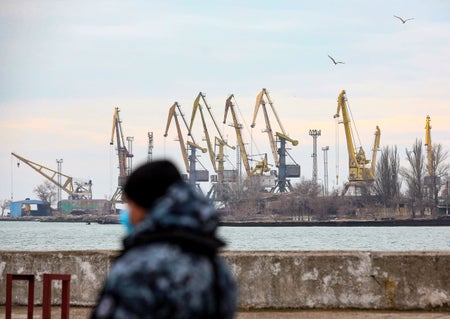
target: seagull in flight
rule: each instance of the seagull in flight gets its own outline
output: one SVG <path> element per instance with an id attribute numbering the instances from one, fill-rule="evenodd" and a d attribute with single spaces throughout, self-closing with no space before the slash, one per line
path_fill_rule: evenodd
<path id="1" fill-rule="evenodd" d="M 415 18 L 410 18 L 404 19 L 398 16 L 394 15 L 394 17 L 398 19 L 399 19 L 404 25 L 407 21 L 412 20 Z"/>
<path id="2" fill-rule="evenodd" d="M 345 64 L 345 63 L 340 61 L 336 61 L 334 58 L 329 55 L 328 56 L 332 61 L 335 65 L 340 64 Z"/>

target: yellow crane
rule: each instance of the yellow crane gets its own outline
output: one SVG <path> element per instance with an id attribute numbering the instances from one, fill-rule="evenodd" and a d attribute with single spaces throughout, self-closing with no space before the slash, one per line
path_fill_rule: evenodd
<path id="1" fill-rule="evenodd" d="M 200 91 L 193 104 L 193 107 L 189 130 L 191 133 L 194 124 L 195 116 L 198 110 L 200 114 L 204 133 L 207 145 L 210 160 L 213 166 L 214 171 L 218 174 L 218 181 L 219 183 L 223 182 L 224 160 L 224 145 L 234 150 L 235 148 L 234 146 L 230 146 L 225 140 L 215 119 L 211 111 L 211 108 L 206 101 L 205 94 Z M 214 146 L 209 133 L 207 124 L 205 118 L 201 101 L 202 101 L 206 108 L 208 112 L 216 130 L 219 136 L 216 136 L 214 142 Z M 219 150 L 218 154 L 216 154 L 216 146 L 218 146 Z M 217 162 L 219 163 L 217 166 Z"/>
<path id="2" fill-rule="evenodd" d="M 431 125 L 430 123 L 431 119 L 429 115 L 427 115 L 426 119 L 425 132 L 426 130 L 425 141 L 425 145 L 427 148 L 427 163 L 428 175 L 430 176 L 434 176 L 433 159 L 432 143 L 431 138 Z"/>
<path id="3" fill-rule="evenodd" d="M 298 140 L 293 139 L 288 136 L 287 135 L 275 109 L 272 101 L 267 90 L 263 88 L 256 98 L 254 113 L 251 128 L 255 127 L 255 122 L 260 106 L 262 109 L 265 121 L 266 127 L 264 131 L 267 132 L 275 164 L 278 169 L 278 179 L 277 184 L 271 191 L 279 190 L 281 192 L 285 192 L 292 188 L 287 177 L 300 177 L 300 167 L 298 164 L 292 165 L 286 165 L 286 155 L 288 155 L 286 148 L 286 140 L 294 146 L 298 145 Z M 270 106 L 278 124 L 282 132 L 273 133 L 264 97 L 266 98 Z M 280 141 L 280 148 L 278 149 L 275 137 Z"/>
<path id="4" fill-rule="evenodd" d="M 168 137 L 168 132 L 172 119 L 174 119 L 176 127 L 177 132 L 177 136 L 186 170 L 189 174 L 189 179 L 190 183 L 194 185 L 198 181 L 208 181 L 209 179 L 208 172 L 203 170 L 201 174 L 195 170 L 196 157 L 196 150 L 198 149 L 202 151 L 202 153 L 206 153 L 207 149 L 202 147 L 195 143 L 195 140 L 190 132 L 189 127 L 181 111 L 181 107 L 178 102 L 174 102 L 174 103 L 169 109 L 169 111 L 165 130 L 164 137 Z M 189 141 L 185 144 L 183 136 L 178 118 L 180 115 L 188 131 L 188 137 L 189 135 L 193 141 Z M 190 157 L 188 154 L 186 145 L 190 148 L 191 152 Z"/>
<path id="5" fill-rule="evenodd" d="M 256 166 L 252 169 L 249 163 L 252 159 L 250 157 L 247 153 L 241 132 L 243 126 L 238 120 L 234 106 L 235 106 L 232 100 L 234 99 L 234 94 L 231 94 L 227 99 L 225 105 L 225 109 L 223 122 L 225 125 L 228 113 L 229 112 L 231 114 L 232 120 L 231 126 L 235 128 L 236 137 L 239 148 L 240 156 L 246 172 L 247 178 L 263 175 L 263 173 L 270 171 L 270 168 L 267 159 L 267 154 L 265 154 L 262 160 L 257 162 Z"/>
<path id="6" fill-rule="evenodd" d="M 69 195 L 69 199 L 81 200 L 84 199 L 92 199 L 92 181 L 85 182 L 75 181 L 72 177 L 49 168 L 42 165 L 34 162 L 14 153 L 10 153 L 15 157 L 21 161 L 29 166 L 65 192 Z M 58 181 L 61 179 L 61 182 Z"/>
<path id="7" fill-rule="evenodd" d="M 120 111 L 118 107 L 115 107 L 113 118 L 112 126 L 112 130 L 110 142 L 110 145 L 114 145 L 114 137 L 116 137 L 116 147 L 118 156 L 119 168 L 119 172 L 117 188 L 111 199 L 112 203 L 119 202 L 124 202 L 123 193 L 123 188 L 125 185 L 126 179 L 129 174 L 129 169 L 127 166 L 127 159 L 134 156 L 128 150 L 125 145 L 125 141 L 121 124 L 119 113 Z"/>
<path id="8" fill-rule="evenodd" d="M 351 122 L 348 109 L 346 93 L 344 89 L 338 96 L 337 111 L 333 118 L 338 118 L 342 111 L 342 123 L 344 124 L 349 160 L 349 172 L 348 181 L 344 187 L 343 194 L 345 194 L 350 186 L 355 186 L 366 190 L 373 185 L 375 177 L 375 169 L 376 157 L 380 142 L 380 130 L 378 126 L 376 128 L 372 159 L 372 165 L 369 167 L 366 166 L 371 163 L 371 160 L 366 159 L 366 155 L 362 147 L 358 147 L 358 151 L 355 150 L 354 141 L 352 134 Z"/>
<path id="9" fill-rule="evenodd" d="M 214 170 L 217 174 L 217 179 L 212 179 L 212 187 L 207 193 L 207 197 L 214 200 L 219 201 L 226 197 L 230 190 L 229 185 L 225 182 L 236 181 L 237 171 L 226 171 L 232 174 L 227 174 L 227 180 L 225 181 L 225 170 L 224 161 L 225 163 L 224 146 L 228 147 L 234 150 L 235 146 L 230 146 L 225 140 L 211 110 L 211 108 L 206 100 L 206 95 L 200 91 L 199 93 L 194 101 L 189 130 L 191 133 L 194 124 L 197 111 L 199 112 L 206 141 L 210 160 Z M 203 109 L 205 107 L 207 110 L 210 118 L 218 135 L 214 137 L 214 141 L 212 141 L 208 128 L 208 126 Z M 217 147 L 219 151 L 215 151 Z"/>

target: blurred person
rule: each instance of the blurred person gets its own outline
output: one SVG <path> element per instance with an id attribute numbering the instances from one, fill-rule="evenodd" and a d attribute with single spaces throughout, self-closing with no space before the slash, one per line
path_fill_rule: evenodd
<path id="1" fill-rule="evenodd" d="M 162 160 L 145 164 L 136 169 L 128 178 L 124 188 L 128 212 L 121 215 L 122 223 L 127 226 L 128 233 L 123 242 L 123 250 L 113 263 L 91 317 L 93 319 L 116 318 L 139 319 L 148 318 L 181 318 L 185 319 L 194 318 L 233 318 L 236 310 L 237 296 L 236 283 L 227 265 L 217 252 L 225 244 L 215 236 L 219 221 L 217 212 L 210 202 L 192 186 L 183 181 L 179 172 L 171 162 Z"/>

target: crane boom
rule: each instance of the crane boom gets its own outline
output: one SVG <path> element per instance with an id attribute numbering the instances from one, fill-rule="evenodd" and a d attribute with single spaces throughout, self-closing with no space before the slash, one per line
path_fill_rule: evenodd
<path id="1" fill-rule="evenodd" d="M 179 143 L 182 154 L 183 159 L 187 173 L 190 169 L 189 165 L 187 151 L 186 149 L 184 140 L 179 123 L 178 119 L 178 115 L 176 113 L 176 108 L 180 107 L 177 101 L 169 108 L 169 113 L 168 115 L 164 137 L 167 137 L 168 133 L 168 132 L 172 118 L 175 120 L 175 124 L 176 126 Z"/>
<path id="2" fill-rule="evenodd" d="M 73 178 L 67 175 L 54 170 L 34 162 L 14 153 L 10 153 L 22 162 L 29 166 L 41 175 L 60 188 L 68 194 L 70 199 L 91 199 L 92 197 L 91 182 L 86 183 L 74 182 Z M 57 177 L 59 176 L 65 179 L 59 184 Z"/>

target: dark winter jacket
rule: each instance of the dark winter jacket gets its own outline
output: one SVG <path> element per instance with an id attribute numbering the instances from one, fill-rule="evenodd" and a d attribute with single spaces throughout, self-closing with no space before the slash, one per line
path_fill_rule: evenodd
<path id="1" fill-rule="evenodd" d="M 223 244 L 215 235 L 218 224 L 218 216 L 213 206 L 200 194 L 186 183 L 182 182 L 171 186 L 166 195 L 159 200 L 147 214 L 144 220 L 125 238 L 123 251 L 113 264 L 92 317 L 96 319 L 111 318 L 142 319 L 146 318 L 171 319 L 233 318 L 237 300 L 236 286 L 232 275 L 224 261 L 217 255 L 217 251 Z"/>

